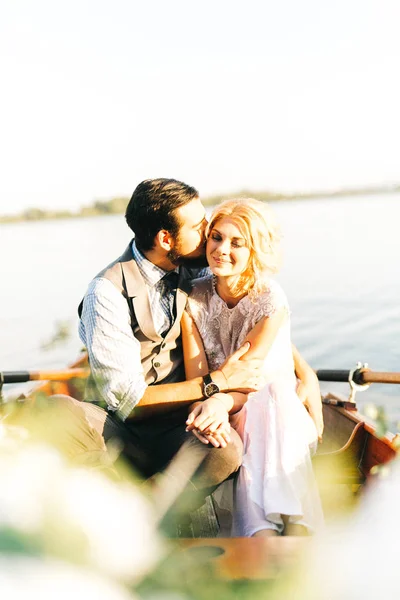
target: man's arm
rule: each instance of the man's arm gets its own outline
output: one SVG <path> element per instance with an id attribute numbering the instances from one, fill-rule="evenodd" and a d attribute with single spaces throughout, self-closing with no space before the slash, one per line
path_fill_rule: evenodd
<path id="1" fill-rule="evenodd" d="M 196 401 L 204 398 L 202 377 L 197 377 L 183 382 L 148 386 L 143 396 L 130 417 L 135 418 L 149 416 L 157 412 L 163 412 L 176 409 L 182 406 L 187 406 Z M 211 376 L 222 392 L 237 390 L 246 394 L 259 389 L 264 385 L 264 377 L 260 370 L 261 360 L 240 361 L 241 357 L 248 351 L 249 345 L 245 344 L 227 359 L 218 371 L 212 371 Z"/>
<path id="2" fill-rule="evenodd" d="M 292 343 L 292 350 L 296 376 L 300 380 L 297 389 L 297 393 L 309 411 L 310 415 L 314 421 L 318 433 L 319 441 L 321 441 L 324 427 L 322 408 L 321 396 L 318 379 L 314 371 L 301 355 L 295 346 Z"/>
<path id="3" fill-rule="evenodd" d="M 88 350 L 91 370 L 101 397 L 114 412 L 123 420 L 127 418 L 143 418 L 158 412 L 165 412 L 190 404 L 194 401 L 203 399 L 203 387 L 202 376 L 184 382 L 147 386 L 141 364 L 139 341 L 134 337 L 130 324 L 129 308 L 126 301 L 109 280 L 97 279 L 90 285 L 84 302 L 80 330 L 81 338 Z M 258 390 L 262 386 L 262 377 L 259 371 L 261 361 L 248 362 L 240 361 L 240 357 L 248 350 L 245 346 L 229 358 L 219 370 L 212 373 L 212 377 L 223 392 L 237 388 L 246 392 Z"/>
<path id="4" fill-rule="evenodd" d="M 147 387 L 144 376 L 141 361 L 140 343 L 134 336 L 132 331 L 128 304 L 121 294 L 110 281 L 104 278 L 97 278 L 91 282 L 84 299 L 79 332 L 80 338 L 87 348 L 92 377 L 95 383 L 97 396 L 89 399 L 104 401 L 110 410 L 114 412 L 123 420 L 127 417 L 143 395 Z"/>

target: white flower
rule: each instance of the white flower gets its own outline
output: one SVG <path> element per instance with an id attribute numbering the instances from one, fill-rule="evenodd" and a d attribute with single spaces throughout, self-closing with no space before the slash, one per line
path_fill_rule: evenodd
<path id="1" fill-rule="evenodd" d="M 111 582 L 90 571 L 50 559 L 41 559 L 15 555 L 17 556 L 0 556 L 0 587 L 2 598 L 9 600 L 70 600 L 74 598 L 78 600 L 137 600 L 137 596 L 130 593 L 120 585 Z"/>
<path id="2" fill-rule="evenodd" d="M 136 488 L 128 484 L 117 485 L 95 472 L 75 469 L 64 482 L 64 487 L 59 500 L 62 514 L 79 528 L 87 536 L 91 561 L 102 571 L 107 571 L 111 576 L 129 580 L 136 579 L 146 573 L 160 557 L 160 543 L 155 534 L 155 520 L 148 504 Z"/>
<path id="3" fill-rule="evenodd" d="M 0 454 L 0 526 L 5 525 L 29 533 L 34 533 L 42 527 L 49 498 L 58 482 L 65 476 L 65 468 L 61 456 L 54 450 L 45 446 L 32 446 L 28 445 L 10 452 Z"/>
<path id="4" fill-rule="evenodd" d="M 39 551 L 89 565 L 110 577 L 132 582 L 137 580 L 154 567 L 161 555 L 161 543 L 156 533 L 155 519 L 150 506 L 135 486 L 129 482 L 115 483 L 100 472 L 82 468 L 70 468 L 57 451 L 42 445 L 23 445 L 17 450 L 4 447 L 0 440 L 0 535 L 2 528 L 11 529 L 21 537 L 34 542 Z"/>
<path id="5" fill-rule="evenodd" d="M 400 494 L 400 464 L 397 460 L 390 463 L 391 475 L 369 482 L 360 505 L 347 519 L 327 530 L 325 535 L 315 539 L 308 557 L 301 570 L 302 575 L 293 588 L 287 592 L 288 597 L 295 599 L 320 600 L 363 600 L 382 597 L 397 598 L 399 585 L 399 561 L 397 551 L 397 540 L 400 535 L 400 527 L 398 517 Z"/>

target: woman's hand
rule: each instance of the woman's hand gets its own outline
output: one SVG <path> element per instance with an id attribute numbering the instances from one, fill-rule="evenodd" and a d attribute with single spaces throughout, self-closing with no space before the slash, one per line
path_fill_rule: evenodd
<path id="1" fill-rule="evenodd" d="M 229 411 L 232 407 L 233 400 L 229 395 L 222 393 L 218 393 L 204 401 L 196 404 L 190 413 L 186 422 L 186 431 L 192 431 L 197 438 L 204 443 L 210 443 L 216 447 L 220 446 L 225 447 L 229 440 L 229 433 L 230 429 L 229 420 Z"/>
<path id="2" fill-rule="evenodd" d="M 216 432 L 201 432 L 197 429 L 193 429 L 192 432 L 202 443 L 207 444 L 209 443 L 215 447 L 220 447 L 225 448 L 230 441 L 230 423 L 225 423 L 217 428 Z"/>

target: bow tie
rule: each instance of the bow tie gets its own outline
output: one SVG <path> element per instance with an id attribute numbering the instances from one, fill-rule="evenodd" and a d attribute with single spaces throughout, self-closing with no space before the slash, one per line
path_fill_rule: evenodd
<path id="1" fill-rule="evenodd" d="M 176 271 L 172 271 L 163 277 L 162 280 L 170 290 L 176 290 L 178 286 L 179 275 Z"/>

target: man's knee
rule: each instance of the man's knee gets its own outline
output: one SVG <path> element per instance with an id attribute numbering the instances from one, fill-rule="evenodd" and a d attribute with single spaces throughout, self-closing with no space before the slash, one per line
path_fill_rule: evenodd
<path id="1" fill-rule="evenodd" d="M 236 431 L 231 431 L 231 440 L 225 448 L 217 448 L 207 446 L 207 451 L 204 460 L 195 476 L 197 487 L 215 487 L 237 472 L 242 462 L 243 450 L 243 445 L 241 440 Z"/>
<path id="2" fill-rule="evenodd" d="M 234 430 L 231 436 L 231 440 L 225 448 L 214 448 L 210 450 L 213 455 L 213 459 L 218 466 L 221 474 L 221 481 L 225 480 L 231 475 L 237 472 L 242 462 L 243 452 L 243 445 L 241 439 Z"/>
<path id="3" fill-rule="evenodd" d="M 243 444 L 241 439 L 235 431 L 234 436 L 229 443 L 225 449 L 220 449 L 225 452 L 225 459 L 230 469 L 231 473 L 234 473 L 238 471 L 242 463 L 243 455 Z"/>
<path id="4" fill-rule="evenodd" d="M 82 403 L 71 397 L 60 395 L 55 396 L 43 397 L 33 401 L 28 400 L 17 407 L 9 416 L 8 423 L 18 425 L 27 431 L 31 440 L 45 442 L 57 448 L 65 457 L 73 462 L 90 466 L 102 465 L 109 462 L 104 441 L 100 432 L 95 429 L 87 419 Z"/>

